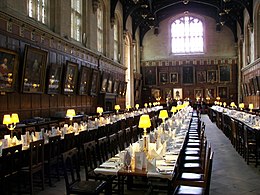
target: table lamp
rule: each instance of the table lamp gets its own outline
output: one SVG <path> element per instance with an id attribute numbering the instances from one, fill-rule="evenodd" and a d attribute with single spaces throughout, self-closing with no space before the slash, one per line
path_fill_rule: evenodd
<path id="1" fill-rule="evenodd" d="M 235 103 L 233 102 L 232 101 L 230 105 L 232 108 L 236 107 Z"/>
<path id="2" fill-rule="evenodd" d="M 174 106 L 172 106 L 171 111 L 173 114 L 177 111 L 177 108 Z"/>
<path id="3" fill-rule="evenodd" d="M 226 103 L 225 101 L 223 104 L 223 105 L 225 108 L 227 104 Z"/>
<path id="4" fill-rule="evenodd" d="M 149 105 L 150 109 L 152 107 L 152 103 L 150 101 Z"/>
<path id="5" fill-rule="evenodd" d="M 148 106 L 148 104 L 146 103 L 144 105 L 146 109 Z"/>
<path id="6" fill-rule="evenodd" d="M 138 111 L 139 108 L 139 104 L 136 104 L 135 107 Z"/>
<path id="7" fill-rule="evenodd" d="M 13 130 L 14 130 L 16 126 L 16 122 L 17 123 L 19 122 L 19 118 L 17 113 L 14 113 L 10 116 L 9 114 L 5 115 L 4 116 L 3 121 L 3 125 L 4 123 L 11 132 L 11 138 L 13 138 Z"/>
<path id="8" fill-rule="evenodd" d="M 143 128 L 144 130 L 144 136 L 143 134 L 144 140 L 144 152 L 147 152 L 148 150 L 147 137 L 147 133 L 146 129 L 151 127 L 151 121 L 149 115 L 145 114 L 146 115 L 142 115 L 139 120 L 139 124 L 138 126 L 139 128 Z"/>
<path id="9" fill-rule="evenodd" d="M 117 115 L 120 109 L 120 105 L 115 105 L 114 109 L 115 109 L 117 113 Z"/>
<path id="10" fill-rule="evenodd" d="M 131 106 L 130 105 L 126 105 L 126 108 L 128 112 L 131 108 Z"/>
<path id="11" fill-rule="evenodd" d="M 66 113 L 66 116 L 70 118 L 70 123 L 71 123 L 68 129 L 70 131 L 74 130 L 73 129 L 72 124 L 73 117 L 76 116 L 75 110 L 73 109 L 68 109 Z"/>
<path id="12" fill-rule="evenodd" d="M 247 107 L 251 110 L 249 111 L 252 112 L 253 106 L 253 104 L 249 104 L 249 107 Z"/>
<path id="13" fill-rule="evenodd" d="M 167 118 L 168 118 L 168 114 L 167 110 L 160 110 L 159 117 L 161 120 L 162 118 L 163 127 L 163 131 L 165 129 L 164 126 L 166 117 Z"/>
<path id="14" fill-rule="evenodd" d="M 243 110 L 244 106 L 244 103 L 240 103 L 239 106 L 240 110 Z"/>
<path id="15" fill-rule="evenodd" d="M 100 116 L 101 116 L 103 112 L 103 108 L 101 107 L 97 107 L 97 112 L 99 115 Z"/>

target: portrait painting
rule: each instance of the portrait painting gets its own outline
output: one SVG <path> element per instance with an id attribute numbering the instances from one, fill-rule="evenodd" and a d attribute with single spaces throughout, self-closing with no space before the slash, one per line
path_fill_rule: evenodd
<path id="1" fill-rule="evenodd" d="M 60 64 L 51 64 L 49 68 L 48 74 L 47 89 L 47 93 L 50 94 L 59 94 L 61 90 L 61 83 L 62 69 L 62 65 Z"/>
<path id="2" fill-rule="evenodd" d="M 102 74 L 101 87 L 100 92 L 103 93 L 107 91 L 108 82 L 109 74 L 110 73 L 104 72 Z"/>
<path id="3" fill-rule="evenodd" d="M 219 82 L 231 82 L 231 65 L 219 65 Z"/>
<path id="4" fill-rule="evenodd" d="M 259 87 L 260 83 L 258 83 L 258 80 L 256 75 L 254 78 L 253 76 L 253 82 L 256 95 L 259 94 L 260 89 L 260 85 Z M 259 75 L 259 77 L 260 77 L 260 76 Z"/>
<path id="5" fill-rule="evenodd" d="M 183 93 L 182 88 L 173 88 L 173 99 L 178 100 L 184 99 L 183 98 Z"/>
<path id="6" fill-rule="evenodd" d="M 182 73 L 182 80 L 183 84 L 193 84 L 194 82 L 194 67 L 192 66 L 183 66 Z"/>
<path id="7" fill-rule="evenodd" d="M 168 83 L 168 73 L 166 72 L 159 72 L 159 80 L 160 84 L 164 84 Z"/>
<path id="8" fill-rule="evenodd" d="M 221 98 L 228 98 L 228 87 L 224 86 L 219 86 L 218 89 L 218 96 Z"/>
<path id="9" fill-rule="evenodd" d="M 203 98 L 203 89 L 194 89 L 194 97 L 195 99 L 200 98 L 200 99 Z"/>
<path id="10" fill-rule="evenodd" d="M 99 88 L 99 80 L 100 74 L 99 76 L 99 71 L 95 69 L 92 69 L 91 83 L 90 87 L 91 85 L 90 90 L 90 95 L 93 96 L 97 96 Z"/>
<path id="11" fill-rule="evenodd" d="M 114 82 L 113 89 L 113 93 L 117 94 L 118 93 L 119 81 L 120 80 L 115 80 Z"/>
<path id="12" fill-rule="evenodd" d="M 170 75 L 170 83 L 173 83 L 174 84 L 178 83 L 178 73 L 176 72 L 171 72 Z"/>
<path id="13" fill-rule="evenodd" d="M 206 73 L 208 72 L 204 71 L 197 71 L 196 73 L 197 79 L 197 83 L 205 83 L 206 81 Z"/>
<path id="14" fill-rule="evenodd" d="M 207 70 L 207 82 L 209 83 L 213 83 L 217 82 L 217 70 Z"/>
<path id="15" fill-rule="evenodd" d="M 170 88 L 164 88 L 163 91 L 163 99 L 167 101 L 168 99 L 168 101 L 171 100 L 172 100 L 172 89 Z"/>
<path id="16" fill-rule="evenodd" d="M 26 45 L 25 50 L 23 68 L 22 88 L 22 92 L 25 93 L 43 93 L 45 85 L 46 69 L 47 58 L 48 52 L 43 50 Z"/>
<path id="17" fill-rule="evenodd" d="M 79 80 L 79 95 L 88 95 L 89 93 L 90 82 L 91 74 L 91 70 L 90 68 L 85 66 L 81 66 L 81 70 Z"/>
<path id="18" fill-rule="evenodd" d="M 143 67 L 142 71 L 143 69 L 144 79 L 144 85 L 146 86 L 153 85 L 157 85 L 157 68 L 156 66 L 153 66 L 149 67 Z"/>
<path id="19" fill-rule="evenodd" d="M 214 99 L 216 96 L 216 90 L 213 86 L 213 88 L 207 88 L 206 87 L 205 94 L 206 99 L 207 97 L 211 99 Z"/>
<path id="20" fill-rule="evenodd" d="M 18 53 L 14 52 L 14 51 L 2 48 L 0 48 L 0 91 L 3 92 L 13 92 L 15 91 L 18 73 L 19 65 Z"/>
<path id="21" fill-rule="evenodd" d="M 70 61 L 67 61 L 66 67 L 65 69 L 63 91 L 63 93 L 68 95 L 70 94 L 74 94 L 76 93 L 77 83 L 78 68 L 78 64 Z"/>
<path id="22" fill-rule="evenodd" d="M 152 100 L 154 100 L 154 101 L 160 98 L 161 96 L 160 89 L 158 89 L 152 88 L 151 91 Z"/>
<path id="23" fill-rule="evenodd" d="M 110 74 L 108 81 L 107 87 L 107 91 L 108 93 L 112 93 L 113 87 L 113 80 L 114 80 L 112 75 Z"/>

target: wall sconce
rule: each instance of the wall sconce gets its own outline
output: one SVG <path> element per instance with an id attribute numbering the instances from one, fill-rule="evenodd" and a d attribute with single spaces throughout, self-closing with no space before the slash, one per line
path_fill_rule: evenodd
<path id="1" fill-rule="evenodd" d="M 147 144 L 148 146 L 147 139 L 147 133 L 146 129 L 151 127 L 151 123 L 149 115 L 142 115 L 139 120 L 139 124 L 138 126 L 139 128 L 143 128 L 144 130 L 144 136 L 143 134 L 144 141 L 143 139 L 144 143 L 143 146 L 144 146 L 143 148 L 144 152 L 147 152 L 148 150 Z"/>
<path id="2" fill-rule="evenodd" d="M 3 120 L 3 124 L 7 126 L 6 127 L 11 131 L 11 138 L 13 138 L 13 130 L 15 129 L 16 125 L 17 122 L 18 124 L 19 120 L 18 114 L 14 113 L 10 116 L 9 114 L 5 115 L 4 116 Z"/>

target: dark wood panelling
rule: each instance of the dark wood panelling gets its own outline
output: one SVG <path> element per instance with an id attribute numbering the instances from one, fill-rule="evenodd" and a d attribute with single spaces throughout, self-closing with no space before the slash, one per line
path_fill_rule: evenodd
<path id="1" fill-rule="evenodd" d="M 25 21 L 22 21 L 18 18 L 12 18 L 13 27 L 12 32 L 6 32 L 7 22 L 10 16 L 6 17 L 3 13 L 0 13 L 0 47 L 7 48 L 16 51 L 19 55 L 19 68 L 18 85 L 20 85 L 22 78 L 23 58 L 25 45 L 29 45 L 33 47 L 39 48 L 48 52 L 48 62 L 47 67 L 49 67 L 51 63 L 56 63 L 65 66 L 67 59 L 78 63 L 79 65 L 84 64 L 91 68 L 97 68 L 100 60 L 106 61 L 106 66 L 116 77 L 120 77 L 120 80 L 124 80 L 125 76 L 125 68 L 118 66 L 118 64 L 105 57 L 74 44 L 68 40 L 66 40 L 58 35 L 50 34 L 48 30 L 39 29 L 37 26 L 33 26 Z M 0 117 L 7 113 L 17 112 L 21 121 L 27 119 L 38 116 L 41 117 L 48 117 L 53 116 L 58 112 L 65 112 L 67 109 L 72 107 L 76 109 L 76 112 L 85 112 L 86 114 L 95 112 L 97 101 L 97 97 L 75 95 L 73 96 L 67 96 L 62 94 L 58 94 L 53 96 L 46 94 L 38 94 L 20 93 L 20 86 L 17 86 L 17 89 L 15 93 L 6 94 L 0 96 Z M 24 29 L 23 36 L 20 36 L 20 30 L 22 24 Z M 34 38 L 32 41 L 32 33 L 34 33 Z"/>

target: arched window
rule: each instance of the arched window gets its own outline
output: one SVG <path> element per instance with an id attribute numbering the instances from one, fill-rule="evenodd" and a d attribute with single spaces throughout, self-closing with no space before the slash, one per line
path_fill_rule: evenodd
<path id="1" fill-rule="evenodd" d="M 204 42 L 203 38 L 204 38 L 203 28 L 203 24 L 202 21 L 197 18 L 190 16 L 185 15 L 184 17 L 181 17 L 173 21 L 171 25 L 171 39 L 172 53 L 177 54 L 187 54 L 198 53 L 202 53 L 204 52 L 203 48 Z"/>
<path id="2" fill-rule="evenodd" d="M 120 39 L 119 34 L 120 36 L 119 21 L 117 16 L 115 17 L 114 28 L 114 59 L 115 61 L 119 61 L 120 59 L 120 47 L 119 42 L 120 44 Z"/>
<path id="3" fill-rule="evenodd" d="M 71 0 L 71 37 L 77 41 L 81 41 L 82 22 L 82 0 Z"/>
<path id="4" fill-rule="evenodd" d="M 49 10 L 48 9 L 48 0 L 28 0 L 28 13 L 29 17 L 33 18 L 38 21 L 44 24 L 47 24 L 47 18 Z"/>
<path id="5" fill-rule="evenodd" d="M 97 50 L 102 53 L 103 53 L 103 29 L 104 31 L 103 26 L 103 10 L 101 5 L 100 5 L 97 10 Z"/>

